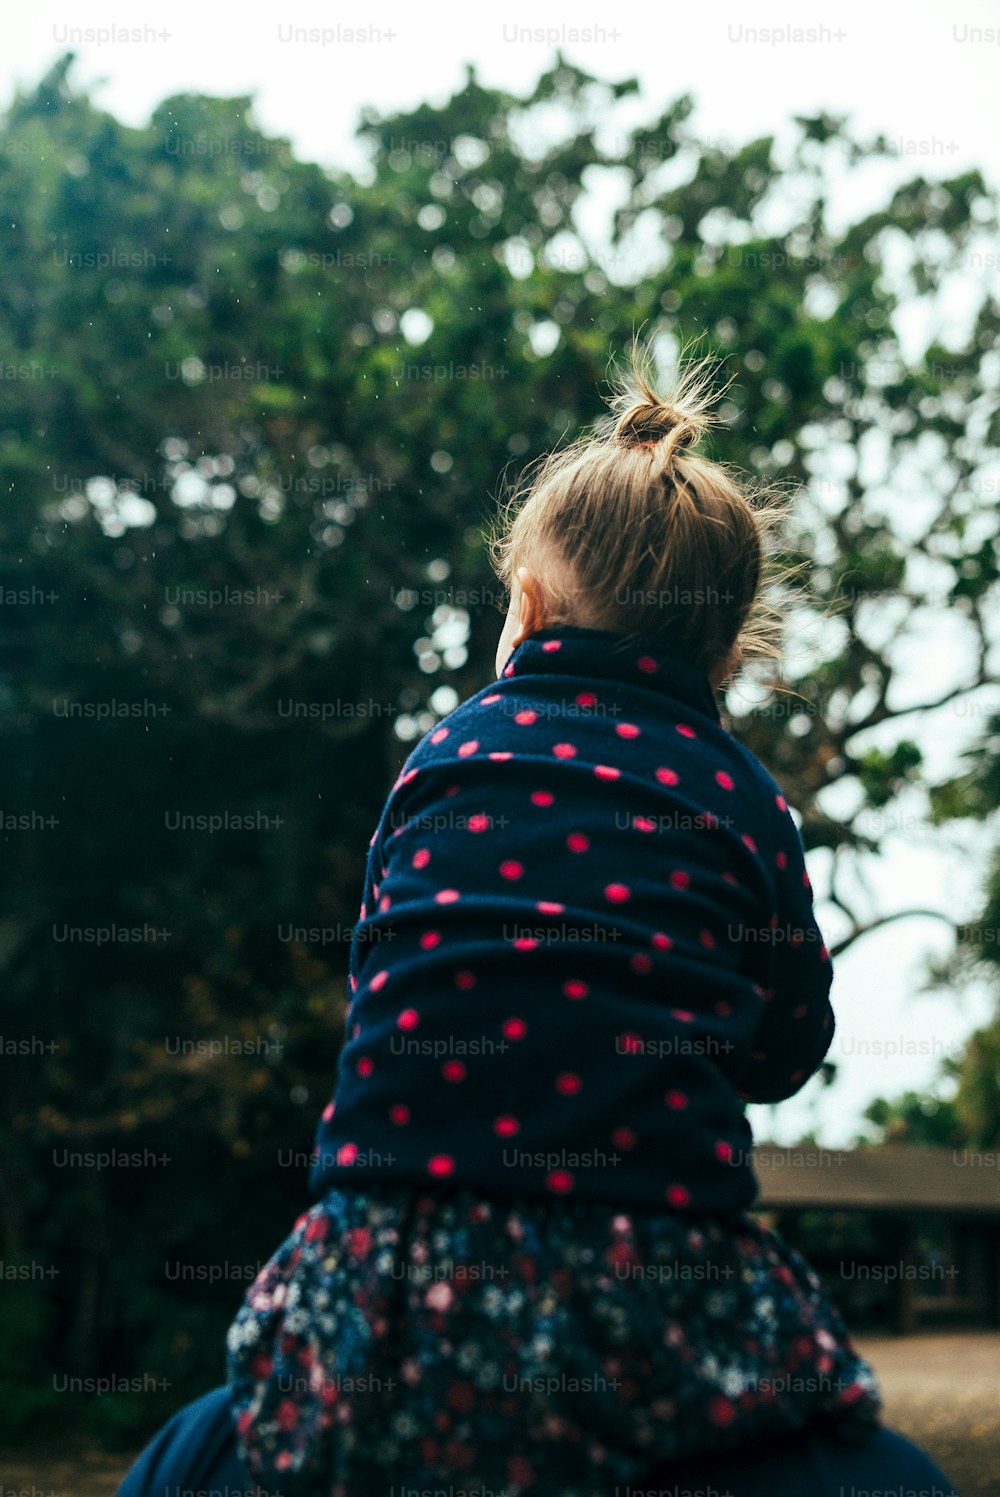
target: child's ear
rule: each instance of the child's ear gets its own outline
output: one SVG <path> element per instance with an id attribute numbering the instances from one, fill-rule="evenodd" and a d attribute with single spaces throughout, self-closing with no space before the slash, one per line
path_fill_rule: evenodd
<path id="1" fill-rule="evenodd" d="M 540 585 L 536 577 L 525 566 L 517 569 L 517 577 L 520 589 L 519 628 L 520 636 L 524 638 L 542 627 L 544 612 Z"/>

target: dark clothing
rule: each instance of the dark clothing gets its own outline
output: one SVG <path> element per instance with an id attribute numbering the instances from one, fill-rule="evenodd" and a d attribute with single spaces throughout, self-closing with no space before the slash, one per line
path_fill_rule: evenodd
<path id="1" fill-rule="evenodd" d="M 616 1487 L 707 1490 L 739 1497 L 799 1497 L 902 1484 L 947 1497 L 946 1479 L 908 1443 L 878 1428 L 877 1382 L 807 1263 L 745 1212 L 757 1195 L 743 1102 L 790 1097 L 817 1068 L 832 1040 L 831 965 L 815 920 L 801 842 L 778 785 L 721 724 L 708 678 L 673 652 L 605 632 L 569 627 L 538 632 L 515 649 L 500 680 L 457 708 L 413 750 L 392 790 L 372 842 L 350 963 L 348 1031 L 334 1097 L 321 1122 L 312 1184 L 323 1199 L 302 1216 L 249 1291 L 228 1337 L 229 1388 L 180 1414 L 121 1489 L 120 1497 L 176 1497 L 177 1489 L 243 1490 L 244 1470 L 286 1497 L 385 1497 L 390 1488 L 503 1490 L 510 1497 L 612 1497 Z"/>
<path id="2" fill-rule="evenodd" d="M 813 914 L 801 842 L 778 785 L 722 725 L 708 678 L 674 652 L 604 631 L 568 627 L 537 632 L 513 652 L 500 679 L 449 714 L 411 753 L 391 791 L 371 844 L 349 971 L 350 1008 L 335 1094 L 321 1121 L 312 1184 L 322 1194 L 258 1277 L 229 1331 L 229 1380 L 241 1451 L 255 1480 L 294 1479 L 343 1497 L 381 1494 L 405 1475 L 420 1489 L 454 1484 L 526 1497 L 554 1492 L 590 1497 L 639 1481 L 661 1460 L 686 1460 L 813 1425 L 865 1440 L 879 1421 L 878 1385 L 808 1265 L 745 1212 L 757 1195 L 744 1102 L 792 1095 L 818 1066 L 832 1039 L 831 965 Z"/>
<path id="3" fill-rule="evenodd" d="M 493 1201 L 439 1184 L 420 1191 L 396 1184 L 334 1190 L 302 1217 L 255 1282 L 229 1331 L 229 1381 L 241 1452 L 260 1485 L 296 1477 L 308 1491 L 327 1485 L 335 1497 L 384 1497 L 406 1476 L 412 1489 L 504 1493 L 508 1497 L 600 1497 L 637 1488 L 658 1461 L 689 1460 L 768 1438 L 776 1442 L 806 1426 L 834 1431 L 843 1443 L 867 1441 L 881 1413 L 876 1380 L 806 1261 L 750 1215 L 698 1219 L 668 1209 L 630 1213 L 581 1199 Z"/>
<path id="4" fill-rule="evenodd" d="M 815 919 L 800 837 L 777 782 L 721 724 L 709 678 L 672 649 L 604 631 L 567 626 L 539 630 L 514 650 L 501 677 L 454 710 L 411 752 L 389 796 L 369 851 L 364 897 L 351 951 L 347 1034 L 334 1095 L 318 1128 L 313 1190 L 379 1181 L 445 1182 L 495 1196 L 565 1197 L 694 1214 L 740 1212 L 757 1197 L 744 1103 L 791 1097 L 816 1070 L 832 1042 L 831 963 Z"/>
<path id="5" fill-rule="evenodd" d="M 861 1449 L 848 1449 L 830 1437 L 811 1432 L 792 1436 L 768 1449 L 749 1450 L 730 1457 L 709 1456 L 697 1462 L 660 1467 L 642 1483 L 642 1489 L 661 1493 L 688 1490 L 714 1497 L 840 1497 L 851 1491 L 920 1492 L 925 1497 L 960 1497 L 941 1470 L 911 1442 L 883 1428 Z M 320 1497 L 330 1497 L 330 1488 L 319 1484 L 308 1493 L 294 1493 L 286 1484 L 258 1490 L 250 1481 L 237 1453 L 228 1389 L 218 1388 L 180 1410 L 143 1452 L 118 1489 L 117 1497 L 177 1497 L 178 1493 L 204 1493 L 208 1497 Z M 414 1485 L 407 1472 L 400 1480 L 401 1493 Z M 564 1497 L 561 1489 L 549 1497 Z"/>

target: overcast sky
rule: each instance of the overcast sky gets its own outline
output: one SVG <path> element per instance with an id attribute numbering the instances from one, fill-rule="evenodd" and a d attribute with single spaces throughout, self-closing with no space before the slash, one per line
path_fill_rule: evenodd
<path id="1" fill-rule="evenodd" d="M 861 131 L 885 133 L 903 151 L 907 166 L 937 176 L 976 166 L 1000 184 L 1000 9 L 986 0 L 962 0 L 956 5 L 881 7 L 849 1 L 836 7 L 715 5 L 586 8 L 535 3 L 510 10 L 444 5 L 385 4 L 348 12 L 344 20 L 327 4 L 226 8 L 173 0 L 170 6 L 139 8 L 82 1 L 79 5 L 12 5 L 5 16 L 0 96 L 5 106 L 17 86 L 30 87 L 68 49 L 78 53 L 74 79 L 94 86 L 96 101 L 128 123 L 141 124 L 164 97 L 181 92 L 256 96 L 256 117 L 266 132 L 288 136 L 302 157 L 357 170 L 364 161 L 353 138 L 362 105 L 373 105 L 383 113 L 446 100 L 462 83 L 465 62 L 474 62 L 482 83 L 523 93 L 551 63 L 557 44 L 568 58 L 599 77 L 640 79 L 641 97 L 630 109 L 635 119 L 654 120 L 677 94 L 689 91 L 697 101 L 694 123 L 705 137 L 736 142 L 780 128 L 796 112 L 848 113 Z M 944 923 L 921 917 L 896 923 L 867 938 L 837 962 L 834 991 L 839 1030 L 830 1056 L 841 1068 L 837 1084 L 822 1094 L 816 1081 L 775 1112 L 754 1108 L 756 1132 L 789 1141 L 814 1121 L 831 1146 L 849 1141 L 870 1096 L 928 1084 L 940 1061 L 990 1009 L 990 995 L 980 987 L 961 1000 L 916 994 L 923 956 L 950 946 Z M 978 909 L 986 836 L 964 826 L 948 834 L 955 851 L 944 857 L 904 820 L 871 890 L 872 909 L 895 909 L 911 903 L 971 920 Z M 983 719 L 951 711 L 923 723 L 917 735 L 953 753 Z M 846 182 L 840 206 L 846 215 L 869 209 L 871 184 Z M 822 889 L 825 866 L 816 858 L 813 881 Z M 128 38 L 109 39 L 113 27 L 129 29 Z M 589 39 L 573 40 L 573 28 L 589 28 Z"/>

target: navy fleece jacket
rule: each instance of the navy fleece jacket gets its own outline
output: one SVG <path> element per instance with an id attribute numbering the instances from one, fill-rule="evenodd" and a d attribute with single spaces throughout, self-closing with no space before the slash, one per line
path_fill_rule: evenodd
<path id="1" fill-rule="evenodd" d="M 726 1214 L 748 1208 L 756 1197 L 751 1131 L 741 1103 L 777 1101 L 793 1095 L 816 1070 L 832 1043 L 831 962 L 817 923 L 799 835 L 777 782 L 722 725 L 709 678 L 672 647 L 601 630 L 562 625 L 537 632 L 514 649 L 500 678 L 457 707 L 413 748 L 390 794 L 370 846 L 363 901 L 351 948 L 347 1029 L 334 1095 L 319 1125 L 311 1181 L 315 1190 L 388 1181 L 468 1187 L 490 1197 L 582 1199 L 621 1207 Z"/>

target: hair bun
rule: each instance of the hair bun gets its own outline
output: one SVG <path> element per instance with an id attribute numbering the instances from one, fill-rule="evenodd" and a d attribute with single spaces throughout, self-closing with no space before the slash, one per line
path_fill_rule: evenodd
<path id="1" fill-rule="evenodd" d="M 643 401 L 621 415 L 614 429 L 615 439 L 624 447 L 653 446 L 670 437 L 672 450 L 683 450 L 693 446 L 703 433 L 705 423 L 697 419 L 694 415 L 678 409 L 670 403 Z"/>
<path id="2" fill-rule="evenodd" d="M 667 390 L 660 393 L 651 346 L 642 347 L 636 338 L 626 371 L 615 370 L 608 437 L 619 446 L 631 449 L 646 444 L 667 444 L 662 450 L 665 457 L 692 447 L 701 439 L 715 419 L 711 409 L 718 397 L 714 390 L 715 374 L 713 361 L 704 358 L 679 366 Z"/>

